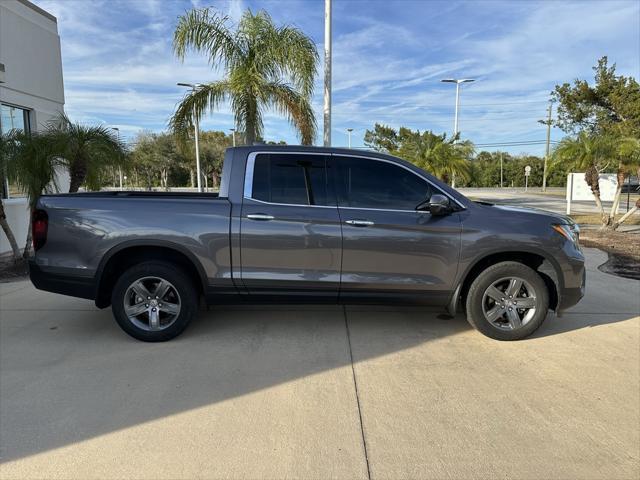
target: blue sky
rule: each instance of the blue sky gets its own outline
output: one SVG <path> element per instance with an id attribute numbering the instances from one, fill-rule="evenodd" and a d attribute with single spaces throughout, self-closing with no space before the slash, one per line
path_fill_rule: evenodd
<path id="1" fill-rule="evenodd" d="M 367 1 L 333 0 L 333 144 L 338 147 L 347 143 L 346 127 L 354 128 L 353 146 L 361 146 L 365 130 L 377 122 L 396 127 L 403 125 L 416 129 L 450 133 L 453 127 L 455 86 L 438 82 L 445 77 L 472 77 L 478 81 L 463 88 L 461 96 L 460 127 L 463 136 L 479 144 L 545 139 L 545 129 L 536 121 L 544 118 L 549 94 L 555 84 L 579 78 L 593 79 L 592 67 L 603 54 L 618 65 L 618 73 L 640 77 L 640 1 L 537 2 L 521 1 Z M 62 47 L 67 112 L 74 120 L 118 126 L 124 137 L 132 140 L 140 130 L 156 131 L 165 130 L 167 121 L 184 92 L 175 82 L 204 82 L 222 77 L 223 72 L 212 70 L 204 57 L 193 54 L 182 64 L 171 53 L 172 32 L 178 16 L 189 8 L 212 6 L 236 21 L 246 8 L 267 10 L 276 22 L 297 25 L 315 41 L 322 56 L 324 27 L 324 0 L 32 0 L 57 17 Z M 296 134 L 284 119 L 270 111 L 265 118 L 265 139 L 297 143 Z M 230 129 L 234 120 L 226 106 L 203 119 L 203 129 Z M 320 131 L 317 143 L 321 143 L 322 113 L 321 63 L 314 100 Z M 545 146 L 507 148 L 508 152 L 542 154 Z M 554 129 L 551 138 L 560 139 L 563 133 Z"/>

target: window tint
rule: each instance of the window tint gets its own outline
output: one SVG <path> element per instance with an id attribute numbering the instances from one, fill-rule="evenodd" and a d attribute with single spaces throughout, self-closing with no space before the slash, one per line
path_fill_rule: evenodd
<path id="1" fill-rule="evenodd" d="M 263 154 L 256 157 L 254 167 L 252 198 L 273 203 L 282 203 L 304 205 L 335 205 L 335 201 L 331 201 L 334 192 L 329 188 L 325 157 L 315 155 L 277 154 Z"/>
<path id="2" fill-rule="evenodd" d="M 338 172 L 337 184 L 339 205 L 348 207 L 411 210 L 415 209 L 417 205 L 429 198 L 431 193 L 429 184 L 415 174 L 399 166 L 390 163 L 368 159 L 345 157 L 334 157 Z"/>

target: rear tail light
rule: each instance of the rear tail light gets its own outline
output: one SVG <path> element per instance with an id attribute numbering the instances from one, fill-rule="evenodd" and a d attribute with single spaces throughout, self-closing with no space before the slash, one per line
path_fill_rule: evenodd
<path id="1" fill-rule="evenodd" d="M 32 234 L 33 246 L 35 251 L 39 250 L 46 242 L 47 238 L 48 222 L 48 218 L 47 213 L 43 210 L 39 210 L 37 209 L 33 211 L 32 218 Z"/>

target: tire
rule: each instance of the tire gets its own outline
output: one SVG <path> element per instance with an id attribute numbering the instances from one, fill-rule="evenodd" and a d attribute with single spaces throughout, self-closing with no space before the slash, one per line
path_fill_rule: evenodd
<path id="1" fill-rule="evenodd" d="M 466 298 L 466 309 L 468 322 L 479 331 L 490 338 L 507 341 L 523 339 L 537 330 L 544 321 L 547 315 L 549 306 L 549 293 L 545 283 L 541 276 L 531 268 L 521 263 L 508 261 L 496 264 L 489 267 L 479 274 L 472 283 Z M 518 287 L 518 279 L 523 284 Z"/>
<path id="2" fill-rule="evenodd" d="M 160 261 L 149 261 L 134 265 L 123 273 L 116 282 L 111 297 L 112 310 L 115 320 L 126 333 L 139 340 L 147 342 L 159 342 L 171 340 L 182 333 L 197 313 L 199 302 L 198 290 L 191 278 L 182 270 L 172 263 Z"/>

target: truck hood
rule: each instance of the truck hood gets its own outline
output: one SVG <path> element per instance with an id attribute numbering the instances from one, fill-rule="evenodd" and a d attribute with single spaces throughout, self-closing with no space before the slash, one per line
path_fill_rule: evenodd
<path id="1" fill-rule="evenodd" d="M 550 223 L 567 224 L 571 225 L 575 223 L 569 216 L 553 212 L 532 207 L 525 207 L 510 205 L 501 205 L 484 202 L 479 202 L 483 207 L 495 209 L 506 212 L 512 212 L 518 214 L 525 214 L 534 215 L 540 217 L 547 217 Z"/>

